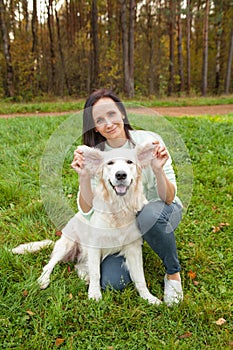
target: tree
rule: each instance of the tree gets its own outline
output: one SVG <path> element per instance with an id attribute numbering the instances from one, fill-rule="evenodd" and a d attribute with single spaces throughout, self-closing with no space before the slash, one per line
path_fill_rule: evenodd
<path id="1" fill-rule="evenodd" d="M 181 92 L 184 90 L 184 80 L 183 61 L 183 57 L 182 38 L 182 30 L 181 11 L 181 4 L 180 0 L 178 0 L 177 3 L 177 29 L 178 33 L 177 42 L 178 49 L 177 47 L 178 57 L 178 66 L 179 80 L 179 84 L 178 91 Z"/>
<path id="2" fill-rule="evenodd" d="M 53 33 L 53 1 L 51 0 L 49 0 L 49 5 L 48 3 L 47 7 L 48 23 L 47 21 L 49 35 L 50 43 L 50 57 L 51 75 L 51 81 L 50 88 L 54 93 L 55 91 L 55 80 L 56 76 L 55 65 L 55 59 L 56 59 L 55 55 L 55 51 Z"/>
<path id="3" fill-rule="evenodd" d="M 207 83 L 208 65 L 208 32 L 209 14 L 209 0 L 206 0 L 205 5 L 204 27 L 203 48 L 203 54 L 202 73 L 202 96 L 205 96 L 207 92 Z"/>
<path id="4" fill-rule="evenodd" d="M 187 86 L 186 91 L 188 96 L 190 95 L 191 81 L 191 54 L 190 50 L 191 36 L 191 0 L 187 0 L 186 15 L 186 50 L 187 54 L 186 58 L 187 66 Z"/>
<path id="5" fill-rule="evenodd" d="M 173 0 L 169 0 L 169 18 L 168 22 L 169 32 L 169 72 L 168 91 L 168 96 L 170 96 L 172 94 L 174 86 L 174 66 L 175 62 L 174 47 L 174 39 L 175 31 L 174 33 L 175 27 L 175 1 Z"/>
<path id="6" fill-rule="evenodd" d="M 92 84 L 92 88 L 94 88 L 98 87 L 99 75 L 99 48 L 98 29 L 98 17 L 97 0 L 92 0 L 91 19 L 91 26 L 92 30 L 91 31 L 92 35 L 93 55 L 92 59 L 91 60 L 91 66 L 93 66 L 92 81 L 91 86 Z"/>
<path id="7" fill-rule="evenodd" d="M 8 30 L 6 25 L 5 16 L 6 11 L 4 1 L 0 0 L 0 22 L 2 35 L 4 55 L 6 64 L 6 86 L 5 93 L 6 97 L 13 97 L 14 95 L 14 78 L 12 61 L 11 57 L 11 53 L 9 35 Z"/>
<path id="8" fill-rule="evenodd" d="M 233 27 L 232 27 L 230 36 L 230 40 L 229 51 L 227 65 L 226 75 L 225 84 L 225 93 L 228 94 L 229 94 L 230 85 L 231 75 L 231 71 L 233 55 Z"/>
<path id="9" fill-rule="evenodd" d="M 121 0 L 121 16 L 122 36 L 123 58 L 124 82 L 124 90 L 128 97 L 134 97 L 134 30 L 135 18 L 136 4 L 134 0 L 130 0 L 129 19 L 129 26 L 127 19 L 127 9 L 126 0 Z"/>

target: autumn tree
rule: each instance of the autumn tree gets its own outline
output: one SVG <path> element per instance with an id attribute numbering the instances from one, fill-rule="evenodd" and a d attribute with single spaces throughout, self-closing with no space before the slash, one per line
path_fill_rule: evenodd
<path id="1" fill-rule="evenodd" d="M 9 35 L 8 30 L 6 23 L 6 17 L 5 19 L 6 12 L 5 5 L 3 0 L 0 0 L 0 23 L 2 36 L 3 44 L 3 48 L 6 65 L 6 84 L 5 95 L 8 97 L 13 97 L 14 95 L 14 85 L 13 72 L 13 68 L 11 56 L 11 51 Z"/>

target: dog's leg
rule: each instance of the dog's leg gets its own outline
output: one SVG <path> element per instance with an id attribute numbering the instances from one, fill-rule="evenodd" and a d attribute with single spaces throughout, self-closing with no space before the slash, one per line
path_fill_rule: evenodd
<path id="1" fill-rule="evenodd" d="M 88 294 L 88 298 L 97 300 L 97 301 L 102 298 L 101 292 L 100 281 L 100 266 L 101 254 L 101 250 L 96 248 L 88 248 L 88 268 L 90 281 L 89 285 Z"/>
<path id="2" fill-rule="evenodd" d="M 68 239 L 63 236 L 61 236 L 61 238 L 56 242 L 53 250 L 51 256 L 50 260 L 48 264 L 44 266 L 43 271 L 41 275 L 38 279 L 38 282 L 41 289 L 43 289 L 47 288 L 50 282 L 50 276 L 56 264 L 64 259 L 67 254 L 74 248 L 74 242 Z"/>
<path id="3" fill-rule="evenodd" d="M 126 265 L 129 271 L 131 278 L 134 283 L 137 290 L 139 294 L 142 298 L 147 300 L 149 303 L 159 305 L 162 303 L 161 301 L 150 293 L 147 287 L 144 274 L 143 265 L 142 252 L 141 248 L 141 244 L 140 242 L 140 246 L 136 241 L 135 244 L 128 246 L 124 253 L 126 260 Z"/>

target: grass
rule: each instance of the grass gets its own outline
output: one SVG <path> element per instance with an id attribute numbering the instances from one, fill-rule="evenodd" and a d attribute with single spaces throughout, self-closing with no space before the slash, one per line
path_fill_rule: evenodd
<path id="1" fill-rule="evenodd" d="M 72 99 L 67 97 L 62 99 L 56 98 L 38 99 L 38 102 L 15 102 L 7 99 L 1 100 L 0 109 L 0 114 L 28 113 L 33 114 L 41 112 L 47 113 L 52 112 L 56 112 L 77 111 L 83 109 L 85 100 L 80 98 Z M 142 97 L 135 98 L 128 103 L 131 104 L 138 104 L 148 108 L 153 107 L 170 107 L 174 106 L 178 107 L 183 106 L 208 106 L 226 104 L 233 104 L 233 95 L 222 95 L 224 96 L 208 97 L 183 97 L 157 98 L 152 96 L 148 98 Z M 122 98 L 124 102 L 124 98 L 122 97 Z"/>
<path id="2" fill-rule="evenodd" d="M 233 275 L 232 192 L 232 181 L 233 115 L 225 116 L 167 118 L 171 126 L 181 137 L 189 151 L 194 176 L 192 185 L 189 189 L 191 200 L 185 215 L 176 233 L 178 249 L 182 267 L 182 276 L 185 296 L 184 301 L 179 307 L 169 308 L 164 306 L 157 308 L 140 299 L 132 285 L 128 286 L 123 292 L 107 291 L 103 294 L 103 299 L 98 303 L 87 300 L 87 288 L 83 281 L 79 280 L 73 268 L 73 264 L 63 264 L 55 267 L 50 287 L 43 291 L 39 290 L 36 281 L 51 252 L 49 248 L 36 254 L 29 254 L 22 256 L 14 256 L 7 250 L 20 243 L 47 238 L 56 239 L 56 229 L 45 210 L 40 195 L 40 185 L 39 172 L 42 155 L 51 135 L 56 133 L 60 125 L 68 119 L 63 117 L 0 119 L 1 150 L 0 155 L 0 227 L 1 231 L 0 276 L 1 285 L 0 308 L 0 349 L 98 349 L 114 350 L 135 349 L 231 349 L 233 345 L 233 302 L 232 281 Z M 163 265 L 146 244 L 143 246 L 146 279 L 151 291 L 161 299 L 163 295 Z M 71 140 L 71 145 L 64 150 L 65 157 L 62 173 L 62 184 L 65 201 L 75 210 L 75 200 L 77 188 L 77 177 L 69 166 L 75 144 Z M 151 119 L 145 116 L 142 125 L 151 129 Z M 54 153 L 55 162 L 61 146 L 58 141 Z M 222 317 L 227 321 L 221 325 L 215 323 Z"/>

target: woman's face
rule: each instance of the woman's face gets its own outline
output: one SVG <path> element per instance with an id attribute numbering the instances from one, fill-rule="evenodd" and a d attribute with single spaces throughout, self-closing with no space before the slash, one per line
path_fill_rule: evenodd
<path id="1" fill-rule="evenodd" d="M 126 139 L 126 136 L 124 127 L 124 123 L 123 121 L 124 117 L 113 100 L 110 98 L 106 97 L 98 100 L 93 107 L 92 112 L 93 119 L 96 131 L 98 132 L 109 141 L 117 139 Z"/>

